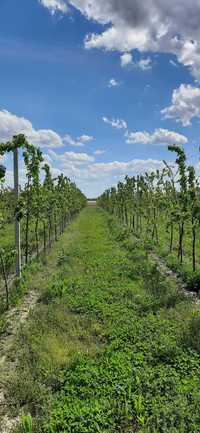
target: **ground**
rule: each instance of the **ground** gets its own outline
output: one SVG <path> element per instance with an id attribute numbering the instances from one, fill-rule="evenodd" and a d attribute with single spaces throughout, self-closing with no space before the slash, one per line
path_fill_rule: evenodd
<path id="1" fill-rule="evenodd" d="M 134 241 L 127 230 L 119 225 L 114 219 L 101 210 L 91 207 L 84 210 L 57 244 L 46 263 L 35 268 L 35 275 L 27 276 L 26 284 L 32 289 L 37 287 L 37 303 L 15 336 L 10 356 L 16 355 L 15 371 L 8 371 L 6 398 L 10 401 L 9 416 L 15 418 L 21 413 L 31 414 L 33 421 L 32 431 L 39 433 L 129 433 L 133 432 L 152 433 L 200 433 L 200 416 L 199 412 L 200 390 L 199 368 L 200 370 L 199 306 L 183 294 L 173 278 L 164 276 L 152 262 L 138 240 Z M 19 427 L 18 432 L 30 432 Z"/>

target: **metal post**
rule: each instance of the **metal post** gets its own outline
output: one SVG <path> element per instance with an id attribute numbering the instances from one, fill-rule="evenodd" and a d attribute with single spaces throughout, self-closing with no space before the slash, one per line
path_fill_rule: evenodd
<path id="1" fill-rule="evenodd" d="M 16 258 L 16 275 L 21 278 L 21 248 L 20 229 L 20 222 L 18 221 L 16 215 L 15 218 L 15 238 Z M 18 153 L 18 149 L 16 148 L 13 153 L 14 153 L 14 188 L 15 202 L 17 205 L 17 203 L 19 196 L 19 172 Z"/>

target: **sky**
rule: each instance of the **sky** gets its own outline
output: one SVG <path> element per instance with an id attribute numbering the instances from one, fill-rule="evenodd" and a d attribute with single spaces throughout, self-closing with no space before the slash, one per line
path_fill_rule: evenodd
<path id="1" fill-rule="evenodd" d="M 127 175 L 134 175 L 163 168 L 163 160 L 171 162 L 175 156 L 168 151 L 168 145 L 173 143 L 183 146 L 188 156 L 188 162 L 193 164 L 199 172 L 200 118 L 200 0 L 164 0 L 148 0 L 144 3 L 139 0 L 19 0 L 5 0 L 0 1 L 0 142 L 5 142 L 18 133 L 24 133 L 32 144 L 41 147 L 45 160 L 50 166 L 54 175 L 62 172 L 73 180 L 88 197 L 96 197 Z M 0 160 L 7 168 L 6 183 L 11 184 L 13 175 L 11 156 Z M 21 164 L 20 173 L 20 183 L 25 183 L 25 170 Z"/>

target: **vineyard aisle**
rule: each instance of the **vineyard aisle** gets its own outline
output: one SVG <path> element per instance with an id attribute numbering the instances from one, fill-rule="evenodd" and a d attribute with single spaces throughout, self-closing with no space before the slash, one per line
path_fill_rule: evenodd
<path id="1" fill-rule="evenodd" d="M 148 255 L 137 240 L 128 239 L 126 229 L 118 225 L 113 217 L 91 205 L 83 210 L 51 251 L 45 265 L 34 264 L 26 279 L 29 293 L 22 304 L 10 314 L 9 319 L 12 323 L 0 346 L 1 366 L 0 386 L 4 395 L 0 404 L 2 415 L 0 433 L 12 432 L 13 422 L 18 421 L 15 433 L 151 433 L 195 433 L 200 432 L 200 415 L 199 411 L 200 391 L 200 358 L 199 317 L 196 304 L 184 296 L 176 286 L 174 279 L 162 274 L 148 259 Z"/>
<path id="2" fill-rule="evenodd" d="M 26 286 L 25 295 L 21 301 L 18 301 L 18 305 L 10 308 L 8 313 L 3 317 L 0 330 L 1 339 L 0 340 L 0 433 L 9 433 L 19 420 L 19 416 L 13 416 L 10 403 L 10 396 L 7 392 L 7 386 L 14 369 L 17 364 L 17 359 L 15 351 L 15 343 L 22 325 L 26 322 L 31 311 L 40 301 L 41 293 L 47 288 L 50 281 L 56 279 L 57 271 L 58 257 L 64 246 L 70 245 L 74 235 L 72 226 L 66 228 L 65 232 L 58 242 L 54 244 L 53 249 L 49 251 L 43 265 L 43 259 L 39 262 L 34 262 L 29 266 L 25 276 Z"/>

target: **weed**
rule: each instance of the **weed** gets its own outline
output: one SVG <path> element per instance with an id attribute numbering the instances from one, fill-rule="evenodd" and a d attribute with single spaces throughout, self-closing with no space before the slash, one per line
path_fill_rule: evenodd
<path id="1" fill-rule="evenodd" d="M 194 350 L 198 352 L 200 355 L 200 315 L 199 313 L 195 313 L 186 326 L 183 333 L 183 341 L 185 345 L 190 347 Z"/>
<path id="2" fill-rule="evenodd" d="M 93 209 L 89 209 L 82 212 L 71 232 L 70 265 L 58 270 L 56 277 L 49 279 L 41 299 L 41 304 L 31 316 L 27 325 L 21 332 L 15 349 L 18 354 L 18 364 L 10 393 L 33 416 L 38 415 L 38 424 L 33 433 L 115 433 L 120 432 L 165 433 L 200 433 L 199 403 L 200 399 L 199 356 L 199 343 L 198 336 L 199 318 L 195 318 L 195 322 L 191 321 L 191 305 L 180 299 L 174 287 L 162 276 L 156 267 L 151 267 L 146 259 L 145 251 L 136 243 L 127 247 L 125 240 L 126 234 L 120 235 L 120 227 L 115 227 L 114 220 L 108 222 L 106 213 Z M 180 339 L 184 322 L 187 333 Z"/>
<path id="3" fill-rule="evenodd" d="M 28 415 L 23 415 L 21 419 L 19 432 L 22 433 L 33 433 L 33 423 L 32 418 L 30 414 L 26 414 Z"/>

